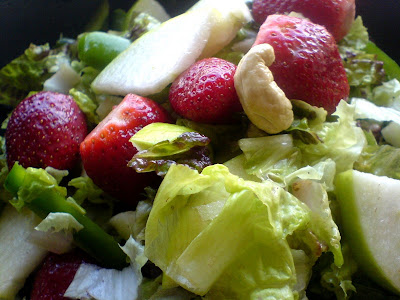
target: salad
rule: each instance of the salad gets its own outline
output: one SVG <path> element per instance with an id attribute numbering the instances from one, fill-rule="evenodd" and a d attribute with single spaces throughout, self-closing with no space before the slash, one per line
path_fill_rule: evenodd
<path id="1" fill-rule="evenodd" d="M 176 17 L 171 17 L 156 0 L 139 0 L 127 11 L 110 9 L 106 0 L 84 32 L 73 38 L 61 37 L 54 46 L 31 44 L 25 52 L 0 70 L 0 104 L 10 109 L 2 125 L 0 167 L 0 299 L 271 299 L 388 299 L 400 294 L 399 259 L 397 236 L 400 188 L 399 156 L 400 138 L 400 67 L 371 41 L 361 16 L 355 16 L 355 1 L 325 1 L 323 8 L 296 0 L 279 10 L 275 1 L 202 0 Z M 320 18 L 324 9 L 331 10 L 328 17 Z"/>

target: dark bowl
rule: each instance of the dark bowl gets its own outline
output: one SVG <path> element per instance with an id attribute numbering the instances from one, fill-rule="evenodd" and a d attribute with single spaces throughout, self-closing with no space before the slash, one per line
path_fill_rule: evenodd
<path id="1" fill-rule="evenodd" d="M 4 65 L 9 61 L 22 53 L 24 49 L 28 47 L 29 43 L 42 44 L 47 42 L 54 43 L 62 33 L 64 37 L 74 37 L 81 32 L 91 15 L 102 1 L 98 0 L 83 1 L 79 0 L 0 0 L 0 26 L 2 33 L 0 37 L 0 66 Z M 394 59 L 400 62 L 400 52 L 397 48 L 400 44 L 400 32 L 397 28 L 400 24 L 400 0 L 386 0 L 382 1 L 372 0 L 356 0 L 357 6 L 357 13 L 362 15 L 365 23 L 369 30 L 372 39 Z M 191 6 L 196 0 L 160 0 L 171 15 L 175 15 Z M 114 8 L 128 9 L 134 1 L 118 0 L 110 0 L 110 5 Z"/>

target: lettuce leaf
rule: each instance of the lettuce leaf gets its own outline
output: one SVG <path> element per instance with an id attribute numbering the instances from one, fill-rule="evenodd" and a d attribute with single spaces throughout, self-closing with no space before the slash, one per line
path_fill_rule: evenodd
<path id="1" fill-rule="evenodd" d="M 6 204 L 8 200 L 12 199 L 12 197 L 10 193 L 4 188 L 4 183 L 9 171 L 8 169 L 6 157 L 5 142 L 5 138 L 1 136 L 0 137 L 0 200 L 0 213 L 2 208 L 5 204 Z"/>
<path id="2" fill-rule="evenodd" d="M 378 60 L 376 55 L 368 53 L 364 50 L 369 41 L 369 36 L 366 28 L 363 24 L 362 19 L 359 15 L 353 23 L 350 31 L 342 40 L 338 45 L 339 51 L 342 58 L 351 89 L 351 94 L 360 97 L 367 97 L 370 93 L 371 86 L 378 85 L 385 80 L 385 73 L 382 62 Z"/>
<path id="3" fill-rule="evenodd" d="M 292 189 L 293 193 L 298 199 L 306 204 L 311 210 L 310 230 L 316 235 L 321 246 L 321 248 L 328 247 L 329 251 L 333 253 L 334 257 L 334 262 L 336 266 L 341 267 L 343 264 L 343 256 L 341 250 L 341 243 L 340 245 L 341 236 L 337 224 L 334 222 L 327 193 L 322 184 L 311 180 L 299 180 L 293 184 Z"/>
<path id="4" fill-rule="evenodd" d="M 215 165 L 205 168 L 201 174 L 184 166 L 175 165 L 170 168 L 159 189 L 146 226 L 145 255 L 163 270 L 168 277 L 190 291 L 211 299 L 232 298 L 251 299 L 276 295 L 279 299 L 290 299 L 295 297 L 293 289 L 296 282 L 296 273 L 292 254 L 286 238 L 296 230 L 305 227 L 309 220 L 309 211 L 307 207 L 290 194 L 271 182 L 260 183 L 243 180 L 233 175 L 223 165 Z"/>
<path id="5" fill-rule="evenodd" d="M 94 126 L 100 122 L 100 118 L 97 112 L 99 106 L 99 102 L 96 96 L 92 90 L 90 86 L 95 77 L 98 75 L 99 71 L 91 67 L 85 67 L 80 68 L 80 82 L 73 88 L 69 90 L 69 93 L 74 99 L 77 103 L 79 107 L 84 113 L 86 117 L 90 124 Z"/>
<path id="6" fill-rule="evenodd" d="M 297 135 L 283 134 L 270 136 L 242 139 L 238 141 L 245 159 L 243 166 L 246 173 L 257 177 L 263 181 L 272 180 L 287 188 L 296 178 L 320 180 L 329 190 L 333 190 L 333 179 L 336 171 L 350 169 L 358 158 L 366 142 L 362 129 L 357 127 L 354 121 L 354 107 L 342 101 L 333 115 L 338 120 L 330 122 L 318 122 L 309 125 L 309 132 L 316 136 L 315 144 Z"/>
<path id="7" fill-rule="evenodd" d="M 83 229 L 83 225 L 80 224 L 72 215 L 68 213 L 57 212 L 55 213 L 49 213 L 46 218 L 41 221 L 34 229 L 45 232 L 51 231 L 58 232 L 62 231 L 69 232 L 74 232 Z"/>
<path id="8" fill-rule="evenodd" d="M 121 237 L 127 240 L 131 235 L 136 241 L 141 242 L 145 240 L 145 229 L 146 225 L 152 206 L 149 200 L 139 202 L 135 211 L 130 211 L 122 212 L 112 217 L 109 222 L 116 230 Z"/>
<path id="9" fill-rule="evenodd" d="M 187 127 L 164 123 L 152 123 L 139 130 L 130 140 L 135 147 L 139 150 L 134 156 L 128 164 L 128 166 L 132 167 L 138 172 L 145 172 L 156 171 L 158 175 L 163 176 L 166 174 L 170 166 L 174 164 L 183 164 L 200 171 L 211 164 L 211 151 L 207 144 L 211 143 L 209 138 Z"/>
<path id="10" fill-rule="evenodd" d="M 53 74 L 59 69 L 61 65 L 70 63 L 74 56 L 70 49 L 71 45 L 69 44 L 65 44 L 52 50 L 48 44 L 37 46 L 38 45 L 31 44 L 22 55 L 18 57 L 5 66 L 0 71 L 0 104 L 6 105 L 14 107 L 32 91 L 41 91 L 43 88 L 43 83 Z"/>
<path id="11" fill-rule="evenodd" d="M 400 149 L 389 145 L 370 145 L 365 148 L 360 157 L 356 162 L 354 168 L 360 171 L 373 174 L 380 176 L 385 176 L 396 179 L 400 179 Z"/>
<path id="12" fill-rule="evenodd" d="M 375 87 L 372 91 L 372 96 L 369 100 L 379 106 L 391 107 L 397 110 L 400 110 L 400 83 L 397 79 L 393 79 L 382 83 L 382 85 Z"/>
<path id="13" fill-rule="evenodd" d="M 361 128 L 357 127 L 354 121 L 355 119 L 355 107 L 346 103 L 345 101 L 341 101 L 338 106 L 336 112 L 332 115 L 338 119 L 334 122 L 328 122 L 318 125 L 313 128 L 321 141 L 321 143 L 314 145 L 305 144 L 300 141 L 295 141 L 295 146 L 301 150 L 303 163 L 306 164 L 312 165 L 331 158 L 336 164 L 336 171 L 338 172 L 350 169 L 352 168 L 354 163 L 359 157 L 366 142 L 364 134 Z"/>

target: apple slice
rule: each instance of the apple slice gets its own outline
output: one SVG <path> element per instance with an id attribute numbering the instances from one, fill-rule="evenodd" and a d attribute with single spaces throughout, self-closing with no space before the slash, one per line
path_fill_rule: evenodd
<path id="1" fill-rule="evenodd" d="M 383 176 L 378 176 L 353 170 L 349 170 L 338 175 L 336 182 L 337 196 L 341 210 L 344 237 L 350 244 L 354 256 L 361 268 L 365 271 L 367 275 L 386 288 L 400 295 L 400 237 L 399 233 L 400 227 L 400 181 Z"/>
<path id="2" fill-rule="evenodd" d="M 212 55 L 220 50 L 233 39 L 238 30 L 249 20 L 249 10 L 243 0 L 221 0 L 215 1 L 201 0 L 198 7 L 193 7 L 190 11 L 171 19 L 137 39 L 123 52 L 114 59 L 97 77 L 91 85 L 95 93 L 119 95 L 123 96 L 129 93 L 145 96 L 160 92 L 180 74 L 199 58 L 205 55 Z M 225 6 L 220 5 L 225 2 Z M 231 3 L 240 3 L 234 5 Z"/>

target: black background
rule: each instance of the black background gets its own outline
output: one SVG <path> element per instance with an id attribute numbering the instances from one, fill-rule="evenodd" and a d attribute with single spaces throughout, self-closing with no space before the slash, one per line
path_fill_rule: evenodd
<path id="1" fill-rule="evenodd" d="M 36 44 L 42 44 L 47 42 L 54 43 L 62 32 L 65 37 L 75 37 L 83 28 L 87 24 L 89 16 L 94 12 L 102 0 L 0 0 L 0 67 L 21 54 L 31 41 Z M 357 12 L 363 16 L 364 22 L 368 28 L 372 39 L 393 58 L 400 62 L 400 0 L 356 0 Z M 159 0 L 166 8 L 173 15 L 190 7 L 194 0 Z M 110 0 L 110 5 L 114 8 L 128 9 L 135 1 L 115 0 Z"/>

